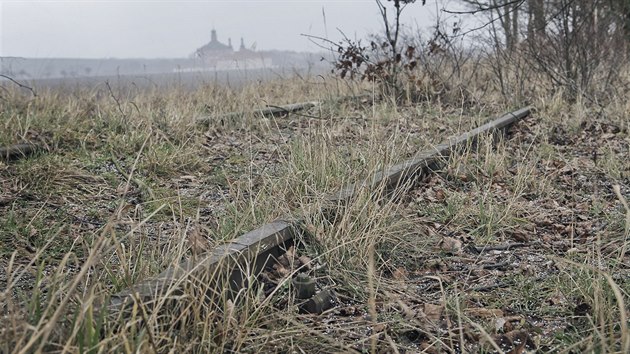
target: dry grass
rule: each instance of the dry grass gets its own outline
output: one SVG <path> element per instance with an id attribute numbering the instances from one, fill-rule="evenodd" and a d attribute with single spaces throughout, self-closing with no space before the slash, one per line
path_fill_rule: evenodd
<path id="1" fill-rule="evenodd" d="M 630 195 L 628 107 L 624 96 L 610 102 L 603 113 L 579 102 L 568 106 L 560 97 L 532 97 L 538 112 L 517 126 L 494 147 L 490 138 L 454 157 L 444 168 L 394 201 L 373 190 L 354 198 L 333 225 L 321 212 L 329 193 L 479 124 L 484 119 L 509 109 L 493 101 L 467 108 L 433 102 L 398 104 L 374 98 L 356 102 L 334 102 L 335 97 L 365 92 L 354 86 L 331 78 L 254 84 L 237 91 L 208 86 L 196 92 L 112 90 L 106 87 L 66 92 L 41 92 L 35 99 L 10 91 L 0 103 L 0 146 L 27 140 L 46 144 L 48 151 L 20 161 L 0 164 L 0 317 L 0 352 L 332 352 L 459 352 L 516 351 L 534 346 L 543 352 L 625 352 L 630 344 L 628 318 L 630 213 L 623 201 Z M 225 289 L 213 289 L 217 274 L 183 281 L 177 293 L 155 299 L 154 307 L 135 306 L 126 314 L 98 310 L 108 296 L 245 232 L 287 214 L 300 219 L 308 231 L 279 267 L 269 270 L 234 297 Z M 291 277 L 307 269 L 319 288 L 335 290 L 335 307 L 321 315 L 300 315 L 292 290 Z M 323 100 L 323 106 L 285 117 L 234 116 L 198 126 L 195 117 L 308 100 Z M 498 251 L 474 250 L 520 241 L 520 248 Z M 299 257 L 312 260 L 310 271 Z"/>

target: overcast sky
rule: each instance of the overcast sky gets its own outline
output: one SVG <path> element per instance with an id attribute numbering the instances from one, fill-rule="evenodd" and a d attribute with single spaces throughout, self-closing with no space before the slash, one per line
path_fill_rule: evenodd
<path id="1" fill-rule="evenodd" d="M 318 48 L 301 34 L 339 38 L 338 28 L 351 37 L 362 37 L 381 28 L 378 10 L 373 0 L 338 0 L 334 1 L 304 0 L 196 1 L 118 0 L 30 1 L 0 0 L 0 56 L 41 57 L 108 58 L 170 58 L 185 57 L 210 40 L 210 30 L 216 28 L 220 42 L 226 43 L 231 37 L 234 47 L 238 46 L 241 36 L 249 48 L 255 41 L 258 50 L 280 49 L 302 51 L 314 51 Z M 423 7 L 419 2 L 406 8 L 405 23 L 414 28 L 427 29 L 435 18 L 436 4 L 434 0 Z"/>

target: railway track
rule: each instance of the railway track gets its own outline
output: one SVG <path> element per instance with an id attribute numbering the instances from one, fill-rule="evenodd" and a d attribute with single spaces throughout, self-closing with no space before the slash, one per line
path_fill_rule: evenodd
<path id="1" fill-rule="evenodd" d="M 295 244 L 296 237 L 309 231 L 304 230 L 298 220 L 288 217 L 262 226 L 216 248 L 204 255 L 193 258 L 165 270 L 155 277 L 139 282 L 131 287 L 111 296 L 110 301 L 106 304 L 111 312 L 118 313 L 125 313 L 139 305 L 146 309 L 164 305 L 165 298 L 178 298 L 189 283 L 207 290 L 205 295 L 223 293 L 219 289 L 230 289 L 232 296 L 249 285 L 248 279 L 254 278 L 267 268 L 290 247 Z M 425 151 L 420 152 L 413 158 L 379 172 L 361 182 L 347 186 L 328 198 L 329 209 L 321 212 L 334 218 L 343 207 L 360 193 L 366 191 L 373 191 L 380 187 L 388 194 L 399 194 L 408 186 L 437 168 L 453 154 L 476 143 L 480 136 L 501 132 L 528 116 L 531 111 L 530 106 L 505 114 L 489 122 Z M 310 102 L 305 104 L 288 105 L 291 109 L 312 107 L 314 103 Z M 324 307 L 316 306 L 316 312 L 320 312 Z M 271 115 L 282 111 L 270 110 Z"/>
<path id="2" fill-rule="evenodd" d="M 247 115 L 267 117 L 274 116 L 272 117 L 282 116 L 319 106 L 324 102 L 316 101 L 310 101 L 277 106 L 275 105 L 268 105 L 254 109 L 250 111 L 236 112 L 232 112 L 216 115 L 204 115 L 197 118 L 195 123 L 201 126 L 206 125 L 214 121 L 221 120 L 231 120 L 240 118 Z M 50 150 L 44 144 L 34 141 L 30 141 L 4 146 L 0 146 L 0 160 L 9 161 L 14 161 L 27 158 L 38 152 L 46 152 Z M 369 95 L 352 96 L 341 97 L 333 101 L 339 102 L 356 99 L 362 99 L 369 98 Z"/>
<path id="3" fill-rule="evenodd" d="M 209 115 L 198 117 L 196 121 L 198 125 L 208 124 L 209 122 L 224 119 L 235 119 L 248 114 L 262 116 L 279 116 L 311 108 L 322 104 L 318 101 L 304 102 L 278 106 L 269 106 L 261 107 L 247 112 L 232 112 L 219 115 Z M 13 161 L 23 159 L 41 151 L 49 151 L 43 144 L 36 142 L 25 142 L 4 146 L 0 146 L 0 160 L 9 161 Z"/>

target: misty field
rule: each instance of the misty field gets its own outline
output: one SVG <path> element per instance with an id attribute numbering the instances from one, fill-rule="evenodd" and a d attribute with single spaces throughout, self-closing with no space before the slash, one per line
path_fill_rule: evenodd
<path id="1" fill-rule="evenodd" d="M 340 41 L 309 35 L 301 36 L 330 50 L 306 71 L 229 71 L 230 77 L 212 76 L 210 64 L 235 58 L 232 46 L 218 44 L 214 28 L 206 50 L 194 52 L 202 66 L 167 74 L 25 81 L 28 75 L 11 77 L 12 71 L 2 71 L 0 85 L 0 353 L 514 353 L 630 353 L 630 1 L 543 0 L 467 2 L 461 11 L 439 10 L 430 34 L 415 31 L 400 22 L 405 7 L 426 5 L 422 0 L 375 1 L 383 31 L 362 40 L 341 34 Z M 242 44 L 242 59 L 258 56 Z M 496 127 L 497 116 L 515 123 Z M 417 160 L 413 171 L 398 168 Z M 456 16 L 476 16 L 467 24 Z M 294 54 L 275 51 L 281 60 Z"/>
<path id="2" fill-rule="evenodd" d="M 440 96 L 429 90 L 423 99 L 394 99 L 376 92 L 375 86 L 331 77 L 308 77 L 251 84 L 239 89 L 208 85 L 192 92 L 185 90 L 127 91 L 104 87 L 37 91 L 37 96 L 9 85 L 2 91 L 0 147 L 28 141 L 42 147 L 35 155 L 0 163 L 0 352 L 392 352 L 625 352 L 630 345 L 628 325 L 630 194 L 629 104 L 625 94 L 615 97 L 599 108 L 582 101 L 566 102 L 561 91 L 552 96 L 542 89 L 530 99 L 535 112 L 498 139 L 489 136 L 456 155 L 433 174 L 409 187 L 396 198 L 374 195 L 353 200 L 333 224 L 321 213 L 328 195 L 510 110 L 520 105 L 481 91 L 484 79 L 470 85 L 466 97 L 455 91 Z M 211 249 L 277 218 L 300 220 L 310 232 L 233 298 L 204 296 L 192 287 L 176 297 L 177 307 L 164 306 L 158 311 L 138 303 L 127 314 L 107 310 L 108 297 L 187 259 L 200 259 Z M 299 312 L 291 280 L 299 273 L 310 274 L 319 289 L 334 292 L 333 306 L 319 315 Z M 305 101 L 322 102 L 312 109 L 279 116 L 260 116 L 255 108 Z"/>

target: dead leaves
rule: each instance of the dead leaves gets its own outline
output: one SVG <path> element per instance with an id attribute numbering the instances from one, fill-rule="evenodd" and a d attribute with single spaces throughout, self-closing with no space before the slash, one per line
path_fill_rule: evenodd
<path id="1" fill-rule="evenodd" d="M 461 241 L 451 237 L 444 237 L 439 244 L 439 246 L 440 250 L 441 250 L 447 254 L 457 255 L 461 255 L 463 251 L 462 247 L 462 243 Z"/>
<path id="2" fill-rule="evenodd" d="M 438 324 L 443 317 L 444 313 L 444 305 L 442 304 L 437 304 L 425 303 L 424 306 L 423 313 L 424 317 L 430 321 L 434 324 Z"/>
<path id="3" fill-rule="evenodd" d="M 392 304 L 391 308 L 399 312 L 402 317 L 416 329 L 402 332 L 406 337 L 428 353 L 437 353 L 442 351 L 436 349 L 431 333 L 440 333 L 449 335 L 451 345 L 462 346 L 456 343 L 463 338 L 466 342 L 465 347 L 474 352 L 483 348 L 490 351 L 499 347 L 503 353 L 522 353 L 535 351 L 537 347 L 536 343 L 527 330 L 523 329 L 526 324 L 525 318 L 520 315 L 508 315 L 504 310 L 496 308 L 466 308 L 459 316 L 455 309 L 448 309 L 443 302 L 414 304 L 403 294 L 395 294 L 387 293 L 387 297 Z M 457 323 L 461 323 L 464 327 L 458 327 Z M 489 333 L 480 329 L 487 328 Z M 388 310 L 386 306 L 381 312 Z"/>
<path id="4" fill-rule="evenodd" d="M 278 285 L 284 281 L 289 277 L 295 275 L 297 271 L 309 273 L 323 267 L 317 261 L 306 255 L 300 255 L 292 245 L 285 253 L 278 257 L 277 262 L 273 263 L 270 269 L 266 269 L 263 273 L 264 280 L 274 285 Z"/>
<path id="5" fill-rule="evenodd" d="M 486 318 L 491 318 L 489 319 L 503 317 L 503 311 L 499 309 L 487 308 L 467 308 L 466 310 L 465 308 L 465 313 L 469 316 L 479 317 Z"/>
<path id="6" fill-rule="evenodd" d="M 209 252 L 212 248 L 207 236 L 207 232 L 204 228 L 199 225 L 195 225 L 187 234 L 188 243 L 193 255 L 198 255 L 204 253 Z"/>
<path id="7" fill-rule="evenodd" d="M 397 267 L 392 271 L 391 276 L 393 280 L 403 283 L 408 279 L 409 275 L 409 273 L 407 269 L 403 267 Z"/>

